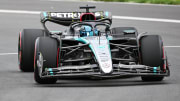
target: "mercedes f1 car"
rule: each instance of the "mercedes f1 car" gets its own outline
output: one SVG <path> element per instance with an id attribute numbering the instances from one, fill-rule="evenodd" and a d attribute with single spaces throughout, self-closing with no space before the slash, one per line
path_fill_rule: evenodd
<path id="1" fill-rule="evenodd" d="M 160 36 L 151 34 L 144 33 L 140 33 L 133 27 L 117 27 L 111 28 L 112 21 L 112 17 L 111 13 L 106 11 L 101 11 L 91 12 L 88 10 L 96 6 L 85 6 L 79 8 L 86 9 L 86 12 L 41 12 L 41 22 L 44 28 L 45 29 L 24 29 L 19 33 L 18 54 L 19 66 L 20 70 L 25 72 L 34 71 L 34 77 L 36 82 L 42 84 L 49 84 L 56 83 L 57 79 L 62 78 L 86 77 L 109 78 L 117 78 L 123 76 L 141 76 L 143 81 L 161 81 L 165 76 L 169 76 L 170 74 L 167 57 L 163 46 L 163 42 Z M 50 31 L 46 25 L 46 22 L 50 22 L 69 27 L 63 31 Z"/>

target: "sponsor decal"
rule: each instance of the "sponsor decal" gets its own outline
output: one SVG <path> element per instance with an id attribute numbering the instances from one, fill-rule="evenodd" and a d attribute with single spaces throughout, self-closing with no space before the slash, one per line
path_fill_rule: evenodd
<path id="1" fill-rule="evenodd" d="M 101 49 L 104 49 L 106 47 L 102 45 L 99 45 L 100 50 Z"/>
<path id="2" fill-rule="evenodd" d="M 51 14 L 50 12 L 50 17 L 64 18 L 80 18 L 81 14 L 84 14 L 81 12 L 76 12 L 72 13 L 74 12 L 70 13 L 62 13 L 58 12 L 60 13 L 56 12 L 52 12 Z M 104 12 L 94 12 L 94 15 L 97 17 L 103 16 L 102 13 Z"/>
<path id="3" fill-rule="evenodd" d="M 81 13 L 50 13 L 51 18 L 52 17 L 65 18 L 80 18 Z"/>
<path id="4" fill-rule="evenodd" d="M 106 62 L 105 62 L 102 64 L 103 68 L 109 68 L 110 66 L 110 64 Z"/>

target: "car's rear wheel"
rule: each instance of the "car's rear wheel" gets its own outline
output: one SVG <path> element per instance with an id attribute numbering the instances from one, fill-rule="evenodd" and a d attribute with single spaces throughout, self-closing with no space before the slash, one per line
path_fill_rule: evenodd
<path id="1" fill-rule="evenodd" d="M 163 55 L 164 57 L 163 43 L 161 37 L 158 35 L 149 35 L 142 37 L 140 40 L 140 51 L 141 61 L 143 65 L 145 65 L 153 67 L 159 67 L 162 71 L 163 69 L 164 64 Z M 162 81 L 164 77 L 165 76 L 143 76 L 141 77 L 143 81 Z"/>
<path id="2" fill-rule="evenodd" d="M 39 37 L 36 41 L 35 46 L 35 50 L 34 59 L 35 57 L 34 66 L 35 69 L 34 74 L 34 78 L 37 83 L 42 84 L 52 84 L 56 83 L 57 79 L 55 78 L 42 78 L 41 75 L 41 70 L 42 72 L 46 69 L 44 68 L 55 68 L 57 67 L 58 59 L 58 45 L 57 40 L 52 38 L 46 37 Z"/>
<path id="3" fill-rule="evenodd" d="M 19 67 L 21 71 L 26 72 L 33 72 L 34 68 L 33 70 L 33 63 L 34 57 L 33 59 L 34 53 L 34 46 L 36 38 L 44 35 L 44 30 L 40 29 L 24 29 L 19 33 L 18 46 L 18 57 Z"/>

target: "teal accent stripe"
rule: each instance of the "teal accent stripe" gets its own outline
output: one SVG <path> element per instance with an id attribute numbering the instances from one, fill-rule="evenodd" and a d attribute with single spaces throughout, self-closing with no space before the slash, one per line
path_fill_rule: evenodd
<path id="1" fill-rule="evenodd" d="M 52 70 L 52 68 L 50 68 L 47 70 L 51 72 Z"/>
<path id="2" fill-rule="evenodd" d="M 109 12 L 106 11 L 105 14 L 106 18 L 107 16 L 108 18 Z"/>
<path id="3" fill-rule="evenodd" d="M 43 12 L 44 17 L 47 17 L 48 16 L 46 12 Z"/>
<path id="4" fill-rule="evenodd" d="M 156 73 L 157 71 L 157 67 L 153 67 L 153 72 Z"/>
<path id="5" fill-rule="evenodd" d="M 112 40 L 114 38 L 112 36 L 108 36 L 107 38 L 108 40 Z"/>

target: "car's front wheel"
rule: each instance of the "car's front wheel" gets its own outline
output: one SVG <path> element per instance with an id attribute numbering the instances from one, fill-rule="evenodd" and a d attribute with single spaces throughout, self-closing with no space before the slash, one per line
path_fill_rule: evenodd
<path id="1" fill-rule="evenodd" d="M 140 40 L 140 51 L 141 61 L 143 65 L 151 66 L 152 67 L 156 67 L 163 71 L 164 62 L 163 58 L 164 56 L 163 43 L 161 37 L 158 35 L 146 35 L 148 36 L 143 36 Z M 164 78 L 164 76 L 159 76 L 153 75 L 155 76 L 143 76 L 141 77 L 143 81 L 162 81 Z"/>
<path id="2" fill-rule="evenodd" d="M 58 59 L 58 45 L 57 40 L 49 37 L 39 37 L 36 41 L 35 45 L 34 64 L 34 70 L 35 68 L 34 74 L 34 78 L 37 83 L 42 84 L 52 84 L 56 83 L 57 79 L 55 78 L 42 78 L 41 75 L 42 75 L 41 73 L 47 68 L 55 68 L 57 67 Z"/>

